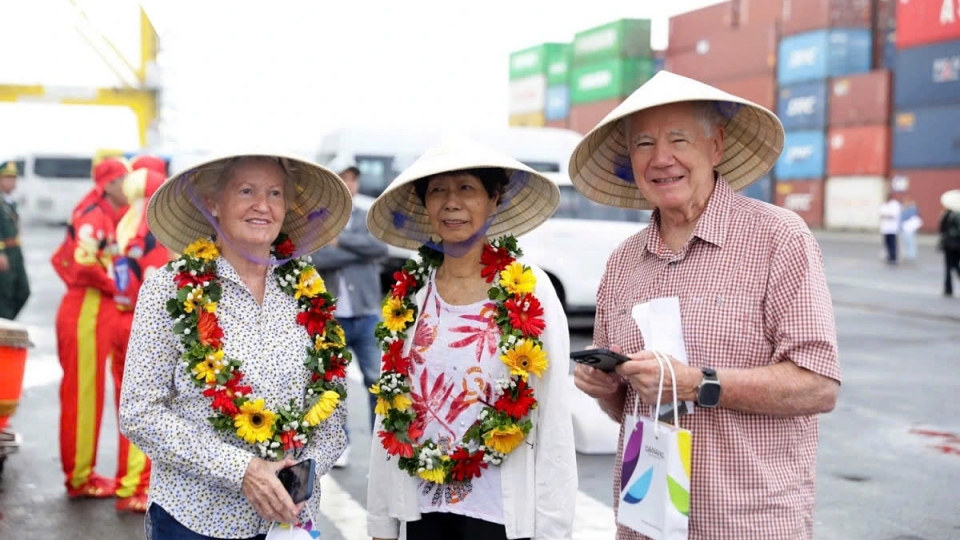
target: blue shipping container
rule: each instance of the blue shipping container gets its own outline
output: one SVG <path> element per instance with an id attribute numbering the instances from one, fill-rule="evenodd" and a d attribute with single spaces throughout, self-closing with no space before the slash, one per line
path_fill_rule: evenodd
<path id="1" fill-rule="evenodd" d="M 740 191 L 742 195 L 756 199 L 764 202 L 771 203 L 773 195 L 773 182 L 771 177 L 767 175 L 758 180 L 747 187 Z"/>
<path id="2" fill-rule="evenodd" d="M 784 148 L 780 157 L 775 166 L 775 177 L 779 180 L 804 179 L 816 179 L 821 178 L 825 175 L 826 140 L 825 131 L 795 131 L 786 133 Z"/>
<path id="3" fill-rule="evenodd" d="M 912 107 L 924 105 L 950 104 L 960 102 L 960 41 L 953 41 L 926 46 L 906 49 L 897 51 L 896 68 L 894 72 L 894 86 L 895 106 L 900 107 Z"/>
<path id="4" fill-rule="evenodd" d="M 891 30 L 887 35 L 884 42 L 881 60 L 881 64 L 878 68 L 883 69 L 894 70 L 896 63 L 896 54 L 897 52 L 895 38 L 895 31 Z"/>
<path id="5" fill-rule="evenodd" d="M 828 81 L 821 80 L 783 87 L 779 90 L 777 114 L 781 121 L 785 130 L 792 131 L 822 129 L 827 125 Z"/>
<path id="6" fill-rule="evenodd" d="M 570 98 L 569 88 L 566 84 L 548 87 L 546 93 L 545 118 L 547 121 L 563 119 L 568 117 L 570 105 Z"/>
<path id="7" fill-rule="evenodd" d="M 899 110 L 894 114 L 893 135 L 893 153 L 892 162 L 894 168 L 929 168 L 960 167 L 960 105 L 949 105 Z"/>
<path id="8" fill-rule="evenodd" d="M 873 48 L 871 31 L 867 29 L 834 29 L 816 31 L 792 36 L 782 39 L 779 45 L 777 68 L 779 84 L 783 85 L 866 72 L 870 70 Z"/>

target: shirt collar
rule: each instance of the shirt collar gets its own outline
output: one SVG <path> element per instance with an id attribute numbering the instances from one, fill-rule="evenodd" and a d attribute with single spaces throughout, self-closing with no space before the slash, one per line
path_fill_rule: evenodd
<path id="1" fill-rule="evenodd" d="M 715 186 L 706 206 L 695 227 L 692 236 L 722 248 L 726 239 L 730 210 L 735 194 L 721 175 L 715 172 Z M 661 253 L 665 249 L 660 232 L 660 209 L 655 208 L 650 220 L 646 249 L 651 253 L 656 255 Z"/>
<path id="2" fill-rule="evenodd" d="M 226 279 L 244 287 L 246 286 L 235 269 L 230 262 L 221 256 L 216 259 L 217 271 L 217 275 L 222 279 Z M 275 255 L 271 255 L 267 275 L 267 290 L 270 290 L 275 280 L 271 279 L 277 267 Z"/>

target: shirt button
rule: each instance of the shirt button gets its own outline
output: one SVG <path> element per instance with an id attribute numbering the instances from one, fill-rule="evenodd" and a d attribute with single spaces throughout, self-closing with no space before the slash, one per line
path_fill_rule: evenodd
<path id="1" fill-rule="evenodd" d="M 677 265 L 677 261 L 672 261 L 668 263 L 668 267 L 672 268 L 676 266 Z"/>

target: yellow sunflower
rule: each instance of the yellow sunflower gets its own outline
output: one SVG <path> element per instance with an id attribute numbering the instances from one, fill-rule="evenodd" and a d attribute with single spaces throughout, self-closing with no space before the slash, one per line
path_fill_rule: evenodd
<path id="1" fill-rule="evenodd" d="M 315 349 L 318 351 L 322 351 L 332 347 L 343 347 L 345 344 L 345 337 L 344 330 L 338 324 L 332 331 L 332 336 L 330 329 L 322 334 L 318 334 L 315 340 Z"/>
<path id="2" fill-rule="evenodd" d="M 215 260 L 219 255 L 218 247 L 211 241 L 207 239 L 199 239 L 188 246 L 184 251 L 185 255 L 201 259 L 206 261 Z"/>
<path id="3" fill-rule="evenodd" d="M 340 395 L 335 391 L 329 390 L 322 393 L 319 398 L 303 418 L 312 426 L 318 425 L 323 421 L 330 417 L 334 411 L 340 400 Z"/>
<path id="4" fill-rule="evenodd" d="M 445 481 L 445 471 L 442 469 L 425 469 L 422 471 L 418 472 L 418 476 L 422 479 L 437 484 L 443 484 Z"/>
<path id="5" fill-rule="evenodd" d="M 526 378 L 529 373 L 533 373 L 538 376 L 542 376 L 543 371 L 547 368 L 548 363 L 545 351 L 531 340 L 524 340 L 501 356 L 501 360 L 510 368 L 511 374 L 520 376 Z"/>
<path id="6" fill-rule="evenodd" d="M 509 265 L 501 272 L 499 284 L 506 289 L 506 291 L 512 295 L 533 294 L 536 283 L 536 279 L 531 269 L 525 268 L 520 262 L 514 262 Z"/>
<path id="7" fill-rule="evenodd" d="M 300 273 L 299 281 L 295 288 L 295 298 L 298 299 L 302 297 L 312 298 L 327 291 L 323 280 L 319 275 L 316 269 L 312 267 L 309 267 Z"/>
<path id="8" fill-rule="evenodd" d="M 246 442 L 252 444 L 265 442 L 274 436 L 274 425 L 277 415 L 271 411 L 266 409 L 264 399 L 259 399 L 255 401 L 249 401 L 241 405 L 239 414 L 234 417 L 234 425 L 237 429 L 236 434 Z"/>
<path id="9" fill-rule="evenodd" d="M 204 304 L 203 307 L 206 312 L 215 314 L 216 312 L 217 307 L 217 303 L 211 301 Z"/>
<path id="10" fill-rule="evenodd" d="M 221 348 L 216 351 L 208 355 L 205 360 L 199 363 L 193 368 L 192 372 L 197 380 L 204 380 L 205 383 L 210 384 L 216 382 L 217 375 L 223 368 L 222 360 L 224 353 Z"/>
<path id="11" fill-rule="evenodd" d="M 409 323 L 413 322 L 413 309 L 405 307 L 404 300 L 392 297 L 383 304 L 382 312 L 385 327 L 392 332 L 399 332 L 404 330 Z"/>
<path id="12" fill-rule="evenodd" d="M 504 428 L 496 427 L 484 435 L 484 442 L 486 446 L 497 452 L 508 454 L 514 450 L 524 440 L 525 436 L 521 428 L 515 424 Z"/>
<path id="13" fill-rule="evenodd" d="M 378 395 L 377 403 L 374 412 L 379 415 L 386 416 L 391 409 L 396 409 L 402 411 L 409 409 L 412 405 L 412 399 L 406 394 L 400 394 L 392 398 L 384 397 L 379 395 L 380 391 L 379 385 L 375 384 L 369 390 L 373 395 Z"/>

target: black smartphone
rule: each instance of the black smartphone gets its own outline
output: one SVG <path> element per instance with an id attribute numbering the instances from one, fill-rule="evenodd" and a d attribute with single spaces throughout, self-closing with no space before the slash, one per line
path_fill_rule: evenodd
<path id="1" fill-rule="evenodd" d="M 314 486 L 315 470 L 315 461 L 312 459 L 307 459 L 289 467 L 282 469 L 278 472 L 278 477 L 286 490 L 291 497 L 294 504 L 298 504 L 307 500 L 311 497 Z"/>
<path id="2" fill-rule="evenodd" d="M 629 358 L 623 355 L 604 348 L 598 349 L 590 349 L 572 352 L 570 356 L 573 361 L 607 372 L 613 372 L 617 365 L 629 361 Z"/>

